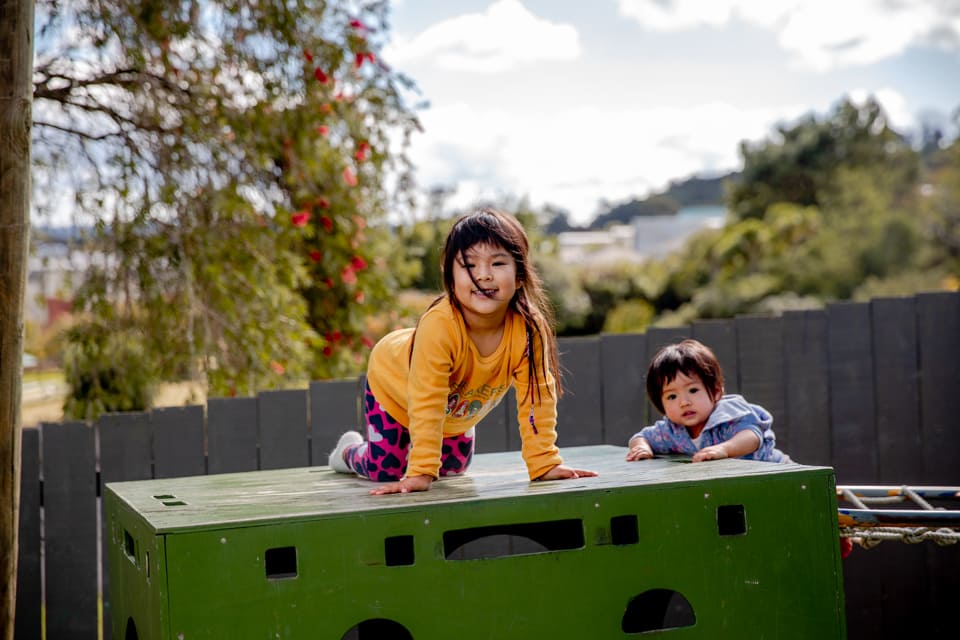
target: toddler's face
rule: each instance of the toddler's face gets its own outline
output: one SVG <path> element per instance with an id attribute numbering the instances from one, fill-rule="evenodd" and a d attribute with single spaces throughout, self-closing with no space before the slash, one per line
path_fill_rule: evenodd
<path id="1" fill-rule="evenodd" d="M 666 416 L 673 422 L 698 432 L 706 423 L 715 406 L 720 394 L 714 394 L 710 389 L 706 388 L 697 374 L 687 375 L 682 372 L 678 372 L 676 377 L 663 386 L 661 398 Z"/>

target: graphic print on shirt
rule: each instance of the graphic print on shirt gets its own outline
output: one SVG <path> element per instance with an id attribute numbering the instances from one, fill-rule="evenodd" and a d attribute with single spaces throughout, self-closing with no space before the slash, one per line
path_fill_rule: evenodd
<path id="1" fill-rule="evenodd" d="M 505 385 L 494 387 L 483 385 L 477 389 L 463 390 L 463 382 L 455 385 L 447 400 L 446 415 L 456 418 L 463 418 L 484 415 L 499 403 L 506 389 Z M 492 399 L 494 400 L 493 404 L 485 407 L 485 403 Z"/>

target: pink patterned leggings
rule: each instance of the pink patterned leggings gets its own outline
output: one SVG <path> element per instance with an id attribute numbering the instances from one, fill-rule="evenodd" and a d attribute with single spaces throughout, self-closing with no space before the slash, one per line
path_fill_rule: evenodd
<path id="1" fill-rule="evenodd" d="M 360 476 L 379 482 L 396 481 L 402 478 L 406 470 L 410 448 L 410 435 L 408 429 L 389 415 L 377 401 L 367 384 L 365 388 L 366 442 L 347 447 L 344 459 L 349 467 Z M 444 438 L 442 444 L 440 476 L 463 474 L 471 462 L 474 450 L 474 431 L 472 430 L 458 436 Z"/>

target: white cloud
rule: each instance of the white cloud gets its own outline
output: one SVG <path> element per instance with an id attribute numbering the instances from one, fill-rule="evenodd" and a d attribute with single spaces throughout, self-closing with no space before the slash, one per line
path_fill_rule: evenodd
<path id="1" fill-rule="evenodd" d="M 780 46 L 794 55 L 799 65 L 822 71 L 837 67 L 864 65 L 897 55 L 912 45 L 957 47 L 960 42 L 960 13 L 955 5 L 938 0 L 916 0 L 909 2 L 892 2 L 886 0 L 674 0 L 619 0 L 619 13 L 649 29 L 673 32 L 703 27 L 720 28 L 737 19 L 775 32 Z"/>
<path id="2" fill-rule="evenodd" d="M 539 61 L 558 61 L 576 59 L 581 53 L 578 32 L 572 25 L 554 23 L 535 16 L 518 0 L 497 0 L 482 13 L 466 14 L 434 24 L 409 40 L 397 35 L 394 42 L 384 53 L 394 63 L 405 63 L 431 58 L 437 66 L 445 69 L 483 73 L 499 73 L 524 64 Z"/>
<path id="3" fill-rule="evenodd" d="M 602 199 L 612 202 L 645 195 L 665 187 L 669 181 L 710 169 L 718 171 L 739 168 L 738 145 L 742 138 L 757 139 L 765 137 L 774 121 L 796 118 L 805 110 L 798 106 L 790 107 L 742 109 L 720 102 L 681 108 L 628 109 L 588 107 L 537 115 L 509 114 L 500 109 L 483 110 L 461 103 L 449 106 L 438 106 L 423 114 L 425 138 L 416 142 L 411 152 L 422 186 L 457 185 L 457 195 L 448 203 L 455 207 L 467 206 L 482 198 L 494 198 L 504 194 L 529 197 L 533 207 L 550 203 L 570 210 L 572 220 L 584 223 L 592 217 Z M 457 139 L 457 148 L 447 146 L 443 141 Z"/>

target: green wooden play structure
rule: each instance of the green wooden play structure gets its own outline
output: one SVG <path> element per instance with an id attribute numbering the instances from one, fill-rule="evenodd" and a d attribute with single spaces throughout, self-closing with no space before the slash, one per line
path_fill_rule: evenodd
<path id="1" fill-rule="evenodd" d="M 370 482 L 316 467 L 111 483 L 105 488 L 112 638 L 154 640 L 249 638 L 486 639 L 667 637 L 672 638 L 845 638 L 845 622 L 834 472 L 827 467 L 725 460 L 693 465 L 687 459 L 662 458 L 636 463 L 625 463 L 623 447 L 601 445 L 564 448 L 567 464 L 599 471 L 599 477 L 557 482 L 528 482 L 519 452 L 478 454 L 465 477 L 442 479 L 427 493 L 370 497 Z"/>

